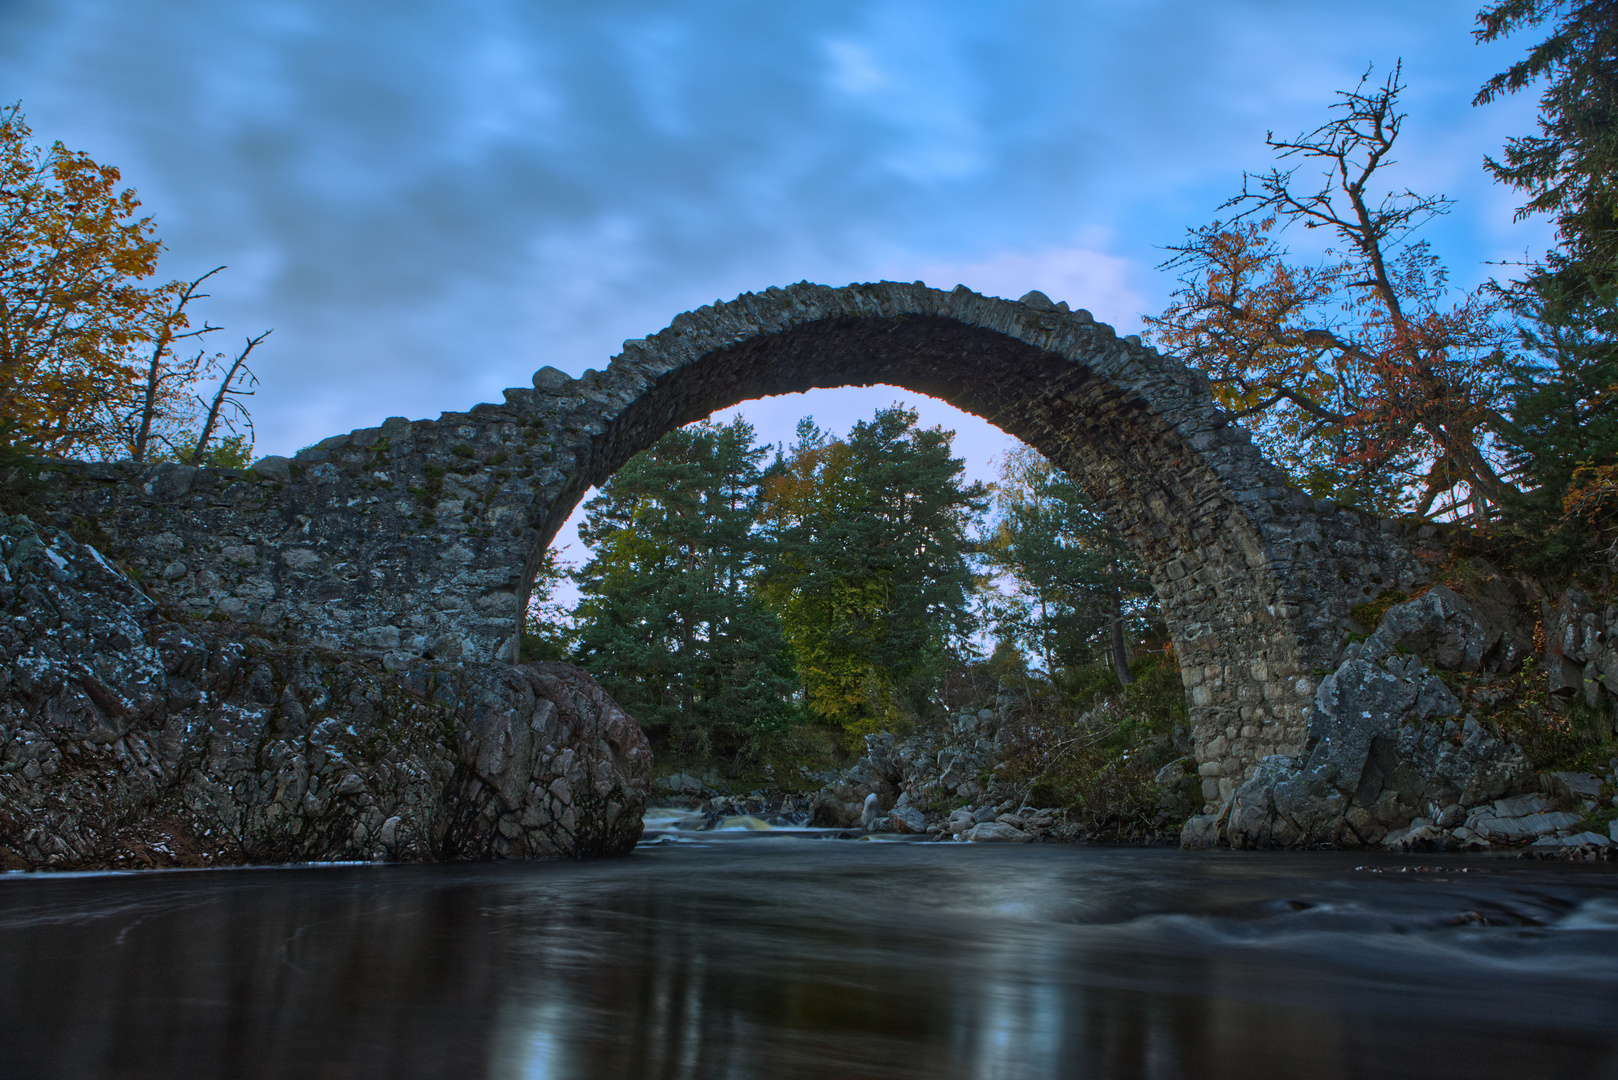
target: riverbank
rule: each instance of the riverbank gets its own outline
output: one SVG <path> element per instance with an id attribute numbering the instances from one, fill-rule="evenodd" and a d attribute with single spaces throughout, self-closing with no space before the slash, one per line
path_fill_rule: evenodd
<path id="1" fill-rule="evenodd" d="M 1074 842 L 1156 846 L 1182 843 L 1182 826 L 1196 805 L 1197 777 L 1190 756 L 1156 764 L 1174 750 L 1172 738 L 1142 739 L 1103 767 L 1112 772 L 1114 798 L 1094 807 L 1040 804 L 1034 797 L 1049 790 L 1027 764 L 1030 755 L 1049 760 L 1049 748 L 1032 742 L 1014 700 L 1003 699 L 999 708 L 975 709 L 944 718 L 901 739 L 885 732 L 865 738 L 865 754 L 841 770 L 806 776 L 795 792 L 767 786 L 745 791 L 726 790 L 720 773 L 666 772 L 654 779 L 651 807 L 684 820 L 686 833 L 735 817 L 861 834 L 891 833 L 929 839 L 977 842 Z M 1396 824 L 1363 837 L 1350 833 L 1335 843 L 1294 843 L 1293 847 L 1344 847 L 1399 852 L 1533 849 L 1535 855 L 1592 859 L 1618 859 L 1618 758 L 1600 773 L 1574 770 L 1535 771 L 1516 746 L 1485 738 L 1475 718 L 1463 724 L 1452 721 L 1407 727 L 1397 745 L 1381 747 L 1392 791 L 1416 786 L 1395 772 L 1425 769 L 1451 782 L 1450 799 L 1416 802 Z M 1083 735 L 1116 719 L 1081 715 L 1071 728 Z M 1434 744 L 1405 747 L 1406 730 Z M 1263 770 L 1242 793 L 1273 780 Z M 1131 755 L 1138 755 L 1131 783 L 1127 771 Z"/>

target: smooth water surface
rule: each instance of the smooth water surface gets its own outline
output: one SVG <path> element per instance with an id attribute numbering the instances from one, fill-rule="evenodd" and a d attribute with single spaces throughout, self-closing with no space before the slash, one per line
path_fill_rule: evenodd
<path id="1" fill-rule="evenodd" d="M 743 833 L 749 838 L 645 847 L 626 859 L 587 863 L 342 867 L 0 878 L 0 1076 L 17 1077 L 1045 1078 L 1050 1077 L 1618 1077 L 1618 876 L 1611 867 L 1474 858 L 1123 850 L 1074 847 L 847 842 Z"/>

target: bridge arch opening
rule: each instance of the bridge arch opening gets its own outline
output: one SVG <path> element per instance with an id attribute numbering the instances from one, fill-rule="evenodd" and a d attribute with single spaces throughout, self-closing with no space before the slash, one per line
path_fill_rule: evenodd
<path id="1" fill-rule="evenodd" d="M 799 422 L 809 419 L 826 438 L 848 439 L 857 423 L 870 423 L 879 411 L 897 408 L 914 411 L 919 429 L 938 428 L 953 434 L 951 454 L 963 462 L 962 483 L 996 484 L 1001 480 L 1005 455 L 1029 448 L 997 427 L 942 400 L 879 382 L 873 385 L 824 388 L 746 400 L 716 411 L 696 423 L 724 425 L 740 419 L 754 429 L 755 445 L 764 450 L 766 465 L 778 449 L 789 452 L 797 440 Z M 589 503 L 600 493 L 600 487 L 587 489 L 562 523 L 551 547 L 567 564 L 581 564 L 591 556 L 580 536 Z M 574 597 L 571 587 L 564 583 L 553 588 L 553 602 Z"/>

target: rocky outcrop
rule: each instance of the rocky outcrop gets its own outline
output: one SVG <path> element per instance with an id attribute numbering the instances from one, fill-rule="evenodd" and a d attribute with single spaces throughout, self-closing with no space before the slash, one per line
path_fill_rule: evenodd
<path id="1" fill-rule="evenodd" d="M 997 710 L 986 708 L 961 712 L 902 740 L 885 731 L 866 737 L 866 754 L 827 783 L 815 796 L 814 820 L 825 827 L 862 827 L 870 798 L 875 796 L 879 821 L 886 823 L 891 812 L 962 800 L 981 800 L 987 795 L 983 780 L 997 760 L 999 722 Z"/>
<path id="2" fill-rule="evenodd" d="M 1550 693 L 1568 700 L 1581 697 L 1586 705 L 1612 715 L 1618 715 L 1618 634 L 1618 604 L 1599 602 L 1576 585 L 1568 587 L 1554 604 L 1549 599 L 1541 603 L 1541 613 L 1545 650 L 1543 660 Z"/>
<path id="3" fill-rule="evenodd" d="M 1438 669 L 1465 672 L 1501 672 L 1517 670 L 1533 650 L 1533 619 L 1527 615 L 1529 600 L 1518 585 L 1480 565 L 1474 572 L 1475 581 L 1465 596 L 1448 584 L 1438 584 L 1415 599 L 1388 608 L 1372 636 L 1358 651 L 1350 646 L 1348 655 L 1369 650 L 1375 653 L 1399 652 L 1427 657 Z"/>
<path id="4" fill-rule="evenodd" d="M 1441 584 L 1417 598 L 1389 607 L 1368 640 L 1348 646 L 1341 664 L 1319 682 L 1314 698 L 1307 744 L 1302 755 L 1268 757 L 1215 814 L 1196 815 L 1187 823 L 1181 841 L 1192 848 L 1227 842 L 1234 847 L 1408 845 L 1415 830 L 1430 830 L 1415 838 L 1439 845 L 1488 841 L 1484 831 L 1453 833 L 1488 805 L 1537 783 L 1532 766 L 1518 747 L 1489 733 L 1427 665 L 1456 672 L 1481 673 L 1515 670 L 1532 651 L 1533 635 L 1524 629 L 1523 597 L 1496 575 L 1469 596 Z"/>
<path id="5" fill-rule="evenodd" d="M 0 518 L 0 861 L 9 869 L 167 866 L 314 860 L 409 860 L 611 854 L 629 850 L 639 837 L 651 755 L 640 729 L 587 674 L 568 665 L 414 661 L 394 671 L 328 650 L 287 644 L 244 626 L 169 616 L 97 549 L 21 517 Z"/>
<path id="6" fill-rule="evenodd" d="M 814 825 L 972 842 L 1115 841 L 1122 837 L 1107 807 L 1072 811 L 1028 804 L 1029 784 L 1010 779 L 1007 770 L 1026 749 L 1018 734 L 1018 704 L 1002 697 L 995 708 L 965 709 L 901 738 L 885 731 L 866 737 L 866 754 L 840 773 L 831 775 L 812 799 Z M 1147 788 L 1157 799 L 1154 824 L 1129 834 L 1134 842 L 1153 842 L 1172 836 L 1189 811 L 1194 775 L 1188 771 L 1186 757 L 1162 767 Z M 1077 723 L 1088 723 L 1089 713 Z"/>

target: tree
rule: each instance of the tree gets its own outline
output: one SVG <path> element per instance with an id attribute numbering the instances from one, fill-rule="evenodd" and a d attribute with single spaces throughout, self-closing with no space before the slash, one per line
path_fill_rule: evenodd
<path id="1" fill-rule="evenodd" d="M 272 331 L 247 338 L 243 349 L 234 357 L 202 352 L 182 358 L 174 350 L 178 342 L 216 332 L 221 329 L 205 322 L 201 328 L 190 330 L 185 308 L 192 301 L 209 295 L 198 291 L 200 283 L 224 269 L 221 265 L 189 283 L 177 283 L 171 302 L 154 307 L 142 337 L 151 344 L 135 401 L 122 407 L 109 401 L 103 428 L 122 433 L 123 448 L 131 461 L 174 459 L 193 464 L 242 468 L 249 462 L 253 431 L 251 416 L 241 399 L 253 395 L 258 379 L 246 363 L 252 352 Z M 200 380 L 218 377 L 211 399 L 194 392 Z M 230 433 L 220 438 L 221 426 Z"/>
<path id="2" fill-rule="evenodd" d="M 1486 43 L 1526 28 L 1554 22 L 1550 35 L 1530 49 L 1527 56 L 1483 85 L 1473 102 L 1479 106 L 1543 80 L 1538 135 L 1509 139 L 1501 159 L 1488 158 L 1484 164 L 1497 179 L 1530 197 L 1517 211 L 1518 221 L 1537 213 L 1554 215 L 1558 246 L 1528 268 L 1522 280 L 1499 287 L 1519 321 L 1520 351 L 1509 365 L 1508 418 L 1498 429 L 1513 465 L 1535 490 L 1534 510 L 1556 513 L 1577 469 L 1610 463 L 1618 452 L 1618 188 L 1618 4 L 1608 0 L 1504 0 L 1480 12 L 1475 38 Z"/>
<path id="3" fill-rule="evenodd" d="M 1073 480 L 1032 449 L 1024 447 L 1006 454 L 995 493 L 999 520 L 984 547 L 988 561 L 1010 575 L 1017 589 L 1012 603 L 1000 621 L 1002 638 L 1017 637 L 1042 656 L 1049 674 L 1105 653 L 1122 685 L 1132 682 L 1126 638 L 1128 626 L 1150 608 L 1151 588 L 1136 556 Z"/>
<path id="4" fill-rule="evenodd" d="M 521 663 L 572 660 L 579 630 L 573 619 L 573 612 L 557 595 L 558 586 L 575 576 L 575 568 L 563 561 L 557 547 L 547 549 L 540 561 L 530 593 L 520 639 L 519 654 Z"/>
<path id="5" fill-rule="evenodd" d="M 856 736 L 923 713 L 940 680 L 973 631 L 969 601 L 976 585 L 969 532 L 987 502 L 983 484 L 963 484 L 964 462 L 951 456 L 952 431 L 919 428 L 917 412 L 896 405 L 855 426 L 847 440 L 829 437 L 807 418 L 799 423 L 797 444 L 770 467 L 763 486 L 763 518 L 776 552 L 761 586 L 791 642 L 809 713 Z"/>
<path id="6" fill-rule="evenodd" d="M 1448 273 L 1416 230 L 1449 207 L 1449 200 L 1386 187 L 1384 175 L 1406 116 L 1397 107 L 1402 86 L 1398 68 L 1378 87 L 1364 77 L 1354 91 L 1341 93 L 1324 125 L 1290 139 L 1266 137 L 1279 158 L 1324 165 L 1320 187 L 1309 192 L 1294 187 L 1299 165 L 1244 177 L 1242 192 L 1220 207 L 1238 212 L 1194 231 L 1163 266 L 1181 271 L 1181 286 L 1162 316 L 1146 320 L 1158 340 L 1207 370 L 1223 403 L 1254 427 L 1257 438 L 1311 491 L 1386 512 L 1410 508 L 1423 516 L 1467 505 L 1484 515 L 1519 496 L 1491 462 L 1485 426 L 1499 418 L 1491 403 L 1500 378 L 1497 357 L 1504 337 L 1493 300 L 1481 293 L 1467 293 L 1448 305 Z M 1325 230 L 1335 244 L 1314 267 L 1292 262 L 1278 235 L 1291 225 Z"/>
<path id="7" fill-rule="evenodd" d="M 1560 291 L 1572 299 L 1590 289 L 1618 284 L 1618 4 L 1610 0 L 1501 0 L 1479 12 L 1475 39 L 1485 43 L 1554 20 L 1550 36 L 1530 49 L 1527 57 L 1487 81 L 1473 100 L 1479 106 L 1543 80 L 1538 135 L 1509 139 L 1501 159 L 1487 158 L 1484 165 L 1500 181 L 1530 196 L 1517 213 L 1518 221 L 1538 212 L 1555 215 L 1559 246 L 1523 283 L 1539 292 L 1546 278 L 1560 278 Z"/>
<path id="8" fill-rule="evenodd" d="M 1532 287 L 1516 290 L 1512 305 L 1521 318 L 1518 328 L 1520 349 L 1508 363 L 1506 418 L 1497 428 L 1508 461 L 1521 481 L 1531 487 L 1534 512 L 1556 511 L 1579 467 L 1611 462 L 1618 454 L 1618 281 L 1604 286 L 1591 282 L 1579 297 L 1568 296 L 1559 278 L 1549 274 Z"/>
<path id="9" fill-rule="evenodd" d="M 754 428 L 739 418 L 724 426 L 706 422 L 674 431 L 622 467 L 586 506 L 587 516 L 579 534 L 593 555 L 576 576 L 582 597 L 574 612 L 578 659 L 645 727 L 665 729 L 681 741 L 706 751 L 715 731 L 754 733 L 784 726 L 793 720 L 791 663 L 779 625 L 752 591 L 764 554 L 756 523 L 761 461 L 767 450 L 754 445 Z"/>
<path id="10" fill-rule="evenodd" d="M 119 187 L 120 171 L 55 142 L 49 149 L 36 145 L 18 104 L 0 110 L 0 414 L 9 420 L 8 438 L 27 451 L 58 457 L 206 457 L 221 450 L 207 438 L 197 441 L 197 382 L 218 367 L 222 358 L 177 357 L 174 345 L 218 329 L 207 324 L 192 330 L 187 309 L 212 271 L 192 281 L 149 285 L 162 249 L 150 217 L 137 216 L 140 203 L 133 189 Z"/>
<path id="11" fill-rule="evenodd" d="M 106 434 L 97 423 L 97 411 L 130 401 L 134 388 L 127 352 L 141 341 L 141 327 L 156 301 L 154 292 L 135 283 L 154 274 L 160 248 L 150 218 L 135 217 L 140 203 L 131 189 L 116 190 L 120 172 L 55 143 L 48 151 L 34 145 L 19 105 L 0 112 L 0 411 L 18 424 L 17 437 L 37 450 L 60 454 L 106 449 Z"/>

